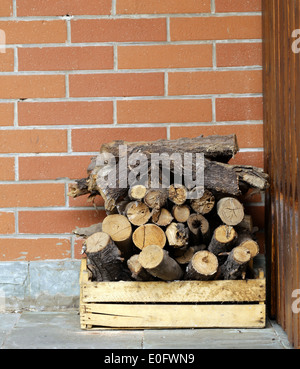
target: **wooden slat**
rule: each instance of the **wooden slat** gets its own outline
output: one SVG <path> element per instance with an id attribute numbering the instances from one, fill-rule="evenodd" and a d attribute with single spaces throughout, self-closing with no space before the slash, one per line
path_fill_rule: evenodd
<path id="1" fill-rule="evenodd" d="M 84 303 L 89 302 L 233 302 L 244 301 L 248 302 L 255 301 L 265 301 L 265 279 L 256 279 L 258 280 L 238 281 L 177 281 L 169 283 L 165 282 L 110 282 L 88 283 L 82 285 L 82 297 Z"/>
<path id="2" fill-rule="evenodd" d="M 265 304 L 247 305 L 152 305 L 104 304 L 88 304 L 84 306 L 85 312 L 81 316 L 81 322 L 82 326 L 86 325 L 95 326 L 106 328 L 110 327 L 115 328 L 182 328 L 200 328 L 209 327 L 232 328 L 263 328 L 265 325 Z"/>

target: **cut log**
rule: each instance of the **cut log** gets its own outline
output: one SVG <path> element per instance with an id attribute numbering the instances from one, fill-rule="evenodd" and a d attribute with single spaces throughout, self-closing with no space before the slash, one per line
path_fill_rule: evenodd
<path id="1" fill-rule="evenodd" d="M 153 223 L 157 224 L 156 225 L 165 227 L 169 225 L 173 220 L 173 216 L 171 214 L 167 209 L 163 208 L 158 210 L 153 211 L 152 218 Z"/>
<path id="2" fill-rule="evenodd" d="M 139 261 L 143 268 L 144 268 L 153 276 L 163 280 L 168 281 L 180 280 L 183 276 L 183 272 L 180 266 L 174 259 L 169 256 L 167 251 L 156 245 L 150 245 L 145 247 L 139 255 Z"/>
<path id="3" fill-rule="evenodd" d="M 95 224 L 89 227 L 85 227 L 81 228 L 77 227 L 75 228 L 77 229 L 73 230 L 73 234 L 85 238 L 89 237 L 95 233 L 102 232 L 102 223 L 97 223 L 99 224 Z"/>
<path id="4" fill-rule="evenodd" d="M 187 224 L 190 231 L 190 236 L 191 244 L 196 245 L 203 244 L 201 243 L 208 244 L 210 240 L 210 228 L 209 223 L 205 217 L 203 215 L 199 214 L 191 214 L 189 218 L 188 219 Z"/>
<path id="5" fill-rule="evenodd" d="M 109 215 L 103 220 L 102 226 L 102 230 L 108 234 L 116 244 L 120 250 L 122 255 L 126 260 L 133 254 L 132 235 L 132 226 L 128 219 L 124 216 L 119 214 L 115 214 Z"/>
<path id="6" fill-rule="evenodd" d="M 172 214 L 176 221 L 180 223 L 186 223 L 190 215 L 190 208 L 188 205 L 184 204 L 185 205 L 174 205 L 172 209 Z"/>
<path id="7" fill-rule="evenodd" d="M 215 204 L 215 198 L 213 194 L 210 191 L 206 190 L 205 191 L 202 197 L 198 199 L 193 199 L 190 201 L 192 209 L 197 213 L 200 214 L 204 215 L 210 212 L 213 208 Z"/>
<path id="8" fill-rule="evenodd" d="M 185 227 L 185 225 L 181 223 L 177 223 L 173 222 L 167 228 L 165 233 L 167 237 L 169 245 L 177 248 L 178 247 L 183 247 L 188 245 L 189 236 L 189 232 L 188 227 Z"/>
<path id="9" fill-rule="evenodd" d="M 122 260 L 120 251 L 115 244 L 111 238 L 107 233 L 102 232 L 98 232 L 87 238 L 85 242 L 85 252 L 92 266 L 90 269 L 93 275 L 93 279 L 97 281 L 108 281 L 129 280 L 128 275 L 124 272 L 124 268 L 122 264 Z"/>
<path id="10" fill-rule="evenodd" d="M 240 223 L 241 223 L 244 218 L 244 208 L 242 204 L 235 198 L 229 197 L 225 197 L 218 201 L 217 206 L 217 212 L 221 220 L 227 225 L 235 226 L 236 225 Z"/>
<path id="11" fill-rule="evenodd" d="M 180 253 L 181 249 L 176 249 L 174 253 L 175 260 L 181 265 L 187 264 L 191 261 L 193 256 L 196 252 L 205 250 L 206 249 L 206 245 L 203 244 L 198 246 L 193 246 L 189 247 L 185 250 Z"/>
<path id="12" fill-rule="evenodd" d="M 145 203 L 137 201 L 133 201 L 128 204 L 127 205 L 125 209 L 125 213 L 128 219 L 132 224 L 136 226 L 140 226 L 146 224 L 149 220 L 151 217 L 151 213 L 149 208 Z"/>
<path id="13" fill-rule="evenodd" d="M 218 270 L 218 260 L 216 256 L 207 250 L 202 250 L 204 251 L 199 251 L 194 254 L 190 262 L 187 267 L 184 279 L 189 280 L 200 280 L 205 281 L 213 279 L 216 275 Z"/>
<path id="14" fill-rule="evenodd" d="M 144 197 L 147 191 L 147 188 L 143 185 L 136 185 L 132 187 L 131 187 L 128 192 L 128 195 L 131 200 L 142 200 Z"/>
<path id="15" fill-rule="evenodd" d="M 171 201 L 177 205 L 183 205 L 186 201 L 188 196 L 188 192 L 185 186 L 181 185 L 179 185 L 173 184 L 175 185 L 170 185 L 168 191 L 168 197 Z"/>
<path id="16" fill-rule="evenodd" d="M 143 268 L 139 261 L 139 256 L 138 254 L 134 254 L 129 260 L 128 258 L 127 264 L 130 271 L 133 279 L 139 281 L 150 281 L 155 279 L 154 277 Z"/>
<path id="17" fill-rule="evenodd" d="M 144 202 L 149 208 L 158 210 L 165 206 L 167 201 L 167 193 L 166 189 L 148 189 L 144 197 Z"/>
<path id="18" fill-rule="evenodd" d="M 230 280 L 245 279 L 246 274 L 247 266 L 251 258 L 251 253 L 246 247 L 242 246 L 236 246 L 230 253 L 225 263 L 221 267 L 221 276 L 226 280 Z"/>
<path id="19" fill-rule="evenodd" d="M 215 230 L 212 238 L 210 243 L 208 247 L 208 250 L 217 256 L 221 253 L 228 252 L 232 249 L 235 243 L 237 238 L 237 234 L 235 230 L 232 226 L 222 225 Z"/>
<path id="20" fill-rule="evenodd" d="M 133 232 L 133 236 L 132 237 L 134 245 L 141 250 L 150 245 L 156 245 L 162 248 L 165 246 L 166 242 L 166 237 L 164 231 L 158 226 L 154 224 L 147 224 L 139 227 Z"/>
<path id="21" fill-rule="evenodd" d="M 207 158 L 221 162 L 226 163 L 239 151 L 236 134 L 226 136 L 219 136 L 217 135 L 205 137 L 201 136 L 194 138 L 182 138 L 175 140 L 159 140 L 152 142 L 137 142 L 115 141 L 102 145 L 100 151 L 102 153 L 107 152 L 112 153 L 115 157 L 119 156 L 119 145 L 127 145 L 127 155 L 139 152 L 146 152 L 149 156 L 153 153 L 165 153 L 171 156 L 174 152 L 183 155 L 187 152 L 194 153 L 194 154 L 203 153 Z"/>
<path id="22" fill-rule="evenodd" d="M 259 254 L 259 246 L 257 242 L 252 238 L 251 234 L 247 233 L 248 232 L 243 232 L 238 235 L 238 238 L 236 243 L 238 246 L 242 246 L 246 248 L 250 251 L 250 254 L 252 259 Z"/>

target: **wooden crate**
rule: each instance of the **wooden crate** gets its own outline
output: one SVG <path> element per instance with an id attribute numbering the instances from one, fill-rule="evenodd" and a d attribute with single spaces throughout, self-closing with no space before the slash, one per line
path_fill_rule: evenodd
<path id="1" fill-rule="evenodd" d="M 266 321 L 266 283 L 262 270 L 257 279 L 232 281 L 185 281 L 163 282 L 92 282 L 88 280 L 88 274 L 86 264 L 86 259 L 82 259 L 80 277 L 80 320 L 82 329 L 150 329 L 195 328 L 264 328 Z"/>

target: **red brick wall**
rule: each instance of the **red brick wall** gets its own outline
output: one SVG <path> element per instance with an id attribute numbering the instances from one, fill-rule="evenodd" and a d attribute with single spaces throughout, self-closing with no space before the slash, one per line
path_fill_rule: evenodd
<path id="1" fill-rule="evenodd" d="M 261 24 L 261 0 L 38 0 L 0 0 L 0 29 L 6 33 L 6 53 L 0 53 L 0 261 L 77 258 L 80 243 L 70 232 L 77 226 L 87 226 L 101 220 L 105 214 L 101 208 L 97 214 L 85 198 L 73 200 L 67 197 L 68 185 L 74 179 L 84 177 L 91 157 L 97 153 L 101 144 L 115 139 L 136 140 L 152 140 L 188 136 L 236 133 L 241 150 L 233 161 L 263 167 Z M 253 198 L 248 210 L 256 217 L 255 223 L 263 229 L 263 203 L 261 197 Z"/>

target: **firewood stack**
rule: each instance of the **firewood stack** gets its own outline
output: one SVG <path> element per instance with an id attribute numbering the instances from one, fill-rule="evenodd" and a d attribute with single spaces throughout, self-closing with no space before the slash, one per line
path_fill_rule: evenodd
<path id="1" fill-rule="evenodd" d="M 87 255 L 91 281 L 117 281 L 121 280 L 154 281 L 234 279 L 253 278 L 252 261 L 259 251 L 251 216 L 245 214 L 241 197 L 251 189 L 263 192 L 268 186 L 268 175 L 260 168 L 241 165 L 228 165 L 229 160 L 239 151 L 235 134 L 227 136 L 213 136 L 174 140 L 161 140 L 153 142 L 132 142 L 116 141 L 102 145 L 100 152 L 101 160 L 97 157 L 93 158 L 87 171 L 88 177 L 77 181 L 70 189 L 69 196 L 76 197 L 88 194 L 91 201 L 98 195 L 103 197 L 107 215 L 103 222 L 87 228 L 77 228 L 73 233 L 86 239 L 82 251 Z M 184 160 L 171 163 L 169 167 L 171 182 L 167 187 L 163 186 L 162 172 L 160 185 L 155 188 L 148 186 L 151 166 L 151 154 L 173 154 L 196 153 L 204 154 L 204 187 L 199 197 L 189 196 L 196 188 L 192 186 L 193 181 L 182 181 L 180 184 L 173 182 L 179 166 L 183 173 L 190 173 L 193 180 L 199 167 L 194 163 L 187 164 Z M 138 167 L 127 159 L 135 153 L 143 153 L 149 161 L 146 182 L 125 187 L 120 185 L 133 169 Z M 104 170 L 107 175 L 116 168 L 117 163 L 116 180 L 117 186 L 110 186 L 109 179 L 104 186 L 100 178 Z M 117 160 L 111 161 L 112 156 Z"/>

